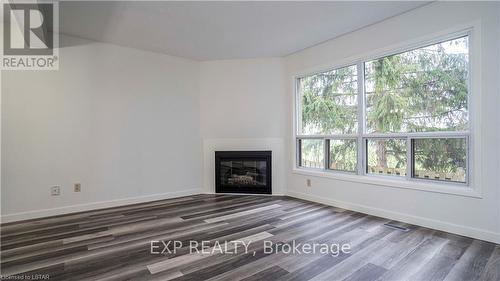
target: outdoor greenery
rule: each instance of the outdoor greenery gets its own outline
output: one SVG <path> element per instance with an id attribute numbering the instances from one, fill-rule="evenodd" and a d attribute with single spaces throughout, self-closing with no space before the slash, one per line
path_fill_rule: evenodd
<path id="1" fill-rule="evenodd" d="M 367 133 L 445 131 L 462 131 L 467 129 L 468 64 L 467 37 L 461 38 L 395 55 L 382 58 L 365 63 L 365 79 L 367 110 Z"/>
<path id="2" fill-rule="evenodd" d="M 323 164 L 324 158 L 323 150 L 324 152 L 323 145 L 323 139 L 301 139 L 301 153 L 300 157 L 301 161 L 301 166 L 305 167 L 314 168 L 321 168 Z"/>
<path id="3" fill-rule="evenodd" d="M 468 36 L 365 62 L 364 67 L 366 133 L 398 133 L 444 131 L 466 131 L 468 127 L 468 79 L 469 73 Z M 299 133 L 305 135 L 356 134 L 358 130 L 358 82 L 357 67 L 355 65 L 304 77 L 299 80 L 300 104 L 300 124 Z M 414 152 L 415 168 L 436 172 L 454 173 L 465 168 L 466 139 L 439 139 L 420 140 Z M 369 167 L 401 169 L 406 166 L 406 148 L 405 141 L 385 139 L 370 139 L 367 154 Z M 343 141 L 331 146 L 330 162 L 349 167 L 356 167 L 356 141 Z M 302 150 L 307 158 L 307 151 L 323 153 L 322 142 L 308 142 L 309 146 L 303 146 Z"/>
<path id="4" fill-rule="evenodd" d="M 305 77 L 300 79 L 300 88 L 302 95 L 301 109 L 302 119 L 302 134 L 351 134 L 357 132 L 357 71 L 356 66 L 351 66 L 342 68 Z"/>
<path id="5" fill-rule="evenodd" d="M 357 169 L 356 164 L 357 146 L 356 144 L 358 140 L 354 139 L 333 140 L 333 139 L 329 141 L 330 147 L 330 165 L 329 169 L 335 170 L 348 171 L 355 172 Z"/>
<path id="6" fill-rule="evenodd" d="M 421 172 L 430 171 L 452 175 L 454 177 L 450 177 L 446 180 L 465 182 L 466 154 L 466 142 L 464 138 L 438 138 L 436 139 L 415 139 L 413 144 L 415 164 L 414 163 L 415 175 L 417 177 L 425 177 Z"/>
<path id="7" fill-rule="evenodd" d="M 381 173 L 400 176 L 405 176 L 407 163 L 406 144 L 406 139 L 369 139 L 367 147 L 368 157 L 368 173 Z"/>

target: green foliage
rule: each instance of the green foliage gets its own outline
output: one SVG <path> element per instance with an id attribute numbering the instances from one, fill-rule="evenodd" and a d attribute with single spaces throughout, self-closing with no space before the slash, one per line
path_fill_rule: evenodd
<path id="1" fill-rule="evenodd" d="M 389 132 L 400 131 L 404 119 L 403 109 L 405 105 L 405 100 L 402 96 L 397 94 L 393 89 L 398 89 L 401 75 L 407 66 L 403 65 L 399 56 L 392 56 L 390 57 L 383 58 L 371 63 L 373 64 L 375 81 L 375 90 L 374 94 L 368 96 L 368 104 L 374 104 L 373 110 L 369 111 L 367 123 L 368 127 L 374 127 L 376 132 Z"/>
<path id="2" fill-rule="evenodd" d="M 452 53 L 444 47 L 451 49 L 455 46 L 466 47 L 468 39 L 462 38 L 383 58 L 366 63 L 367 102 L 368 110 L 367 128 L 368 132 L 410 132 L 467 130 L 468 58 L 467 53 Z"/>
<path id="3" fill-rule="evenodd" d="M 324 153 L 323 144 L 323 139 L 301 139 L 301 159 L 311 163 L 302 163 L 303 166 L 307 166 L 317 168 L 322 167 L 323 163 L 323 157 Z"/>
<path id="4" fill-rule="evenodd" d="M 368 142 L 368 166 L 405 169 L 407 164 L 406 145 L 406 141 L 403 139 L 370 139 Z M 380 159 L 384 157 L 381 154 L 385 155 L 385 159 Z"/>
<path id="5" fill-rule="evenodd" d="M 460 168 L 464 169 L 466 166 L 466 143 L 465 139 L 459 138 L 455 138 L 447 139 L 439 138 L 437 139 L 417 139 L 414 144 L 415 150 L 415 168 L 420 169 L 431 170 L 436 172 L 455 173 Z"/>
<path id="6" fill-rule="evenodd" d="M 357 150 L 356 139 L 347 139 L 345 140 L 330 140 L 330 168 L 333 169 L 347 171 L 357 171 Z"/>
<path id="7" fill-rule="evenodd" d="M 356 67 L 348 67 L 314 75 L 300 79 L 300 85 L 302 113 L 302 128 L 306 134 L 333 134 L 337 133 L 342 134 L 355 133 L 357 130 L 357 72 Z"/>

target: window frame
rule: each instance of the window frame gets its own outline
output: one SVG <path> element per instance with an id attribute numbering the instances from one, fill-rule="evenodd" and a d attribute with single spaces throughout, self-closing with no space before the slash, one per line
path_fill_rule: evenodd
<path id="1" fill-rule="evenodd" d="M 364 175 L 366 175 L 372 177 L 381 177 L 385 178 L 388 177 L 398 179 L 409 179 L 408 176 L 409 169 L 408 164 L 408 159 L 409 155 L 408 150 L 408 139 L 405 137 L 393 137 L 380 136 L 376 137 L 364 137 L 362 142 L 363 148 L 363 166 L 364 172 L 363 170 Z M 406 151 L 406 173 L 405 171 L 406 176 L 399 176 L 370 173 L 368 171 L 369 167 L 368 166 L 368 152 L 367 154 L 368 147 L 368 141 L 371 140 L 378 140 L 388 140 L 392 139 L 397 140 L 403 140 L 405 141 Z"/>
<path id="2" fill-rule="evenodd" d="M 414 139 L 442 139 L 444 137 L 435 136 L 417 136 L 410 139 L 411 143 L 407 147 L 412 150 L 407 154 L 412 158 L 408 161 L 411 162 L 410 178 L 417 180 L 423 180 L 433 182 L 452 184 L 460 186 L 464 185 L 469 186 L 470 184 L 469 178 L 470 176 L 470 157 L 471 153 L 470 152 L 471 148 L 470 143 L 470 133 L 466 135 L 456 134 L 447 136 L 443 139 L 454 139 L 452 138 L 460 139 L 464 139 L 466 144 L 465 155 L 465 164 L 466 168 L 465 173 L 465 182 L 449 181 L 445 181 L 433 179 L 426 179 L 414 177 L 415 170 L 414 165 L 415 160 L 412 154 L 414 147 Z"/>
<path id="3" fill-rule="evenodd" d="M 293 120 L 293 138 L 296 143 L 301 139 L 307 138 L 322 139 L 325 150 L 324 157 L 323 169 L 315 169 L 309 172 L 309 168 L 299 166 L 300 154 L 294 148 L 295 160 L 293 166 L 293 171 L 298 174 L 321 176 L 357 182 L 371 182 L 372 178 L 376 181 L 375 185 L 386 185 L 398 187 L 407 187 L 427 191 L 433 191 L 481 198 L 480 190 L 472 188 L 473 134 L 476 117 L 473 113 L 473 105 L 471 97 L 473 96 L 472 85 L 475 73 L 471 72 L 476 59 L 480 60 L 474 55 L 477 39 L 473 31 L 477 26 L 469 26 L 454 32 L 447 32 L 429 39 L 417 40 L 410 44 L 405 44 L 398 48 L 388 48 L 383 52 L 373 55 L 361 56 L 344 63 L 297 75 L 293 77 L 294 89 Z M 467 101 L 468 109 L 468 126 L 466 131 L 423 132 L 397 133 L 366 133 L 366 103 L 365 84 L 365 63 L 380 58 L 398 54 L 459 38 L 468 37 L 468 89 Z M 298 80 L 304 77 L 353 65 L 357 66 L 358 82 L 357 94 L 358 98 L 358 134 L 334 135 L 303 135 L 299 134 L 301 123 L 301 99 Z M 466 161 L 465 182 L 442 181 L 413 177 L 412 143 L 414 139 L 422 138 L 465 138 L 466 144 Z M 407 164 L 405 177 L 396 177 L 367 173 L 367 154 L 366 148 L 367 140 L 373 138 L 401 138 L 406 139 Z M 357 172 L 352 172 L 329 169 L 329 152 L 328 139 L 350 139 L 357 138 Z"/>
<path id="4" fill-rule="evenodd" d="M 325 147 L 325 157 L 328 157 L 325 161 L 325 169 L 329 171 L 338 172 L 336 173 L 354 174 L 354 175 L 358 174 L 358 171 L 359 165 L 356 165 L 356 167 L 355 171 L 344 170 L 338 169 L 331 169 L 330 166 L 330 157 L 331 153 L 330 148 L 330 141 L 333 140 L 354 140 L 356 144 L 356 159 L 358 160 L 360 156 L 358 146 L 359 146 L 357 137 L 336 137 L 334 138 L 329 138 L 325 139 L 324 143 Z"/>

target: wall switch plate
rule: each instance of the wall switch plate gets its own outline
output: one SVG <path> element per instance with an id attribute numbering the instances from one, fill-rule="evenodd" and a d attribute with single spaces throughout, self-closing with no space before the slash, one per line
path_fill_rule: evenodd
<path id="1" fill-rule="evenodd" d="M 60 186 L 54 186 L 52 187 L 51 188 L 51 195 L 54 196 L 59 196 L 60 194 Z"/>
<path id="2" fill-rule="evenodd" d="M 310 179 L 306 179 L 306 185 L 307 187 L 311 187 L 311 180 Z"/>
<path id="3" fill-rule="evenodd" d="M 81 192 L 81 184 L 79 183 L 75 183 L 74 186 L 74 192 Z"/>

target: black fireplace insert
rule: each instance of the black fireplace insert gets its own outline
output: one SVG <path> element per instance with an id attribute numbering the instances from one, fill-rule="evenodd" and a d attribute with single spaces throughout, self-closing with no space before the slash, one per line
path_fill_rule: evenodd
<path id="1" fill-rule="evenodd" d="M 215 151 L 215 173 L 216 193 L 238 193 L 261 194 L 272 194 L 272 188 L 271 161 L 272 151 Z"/>

